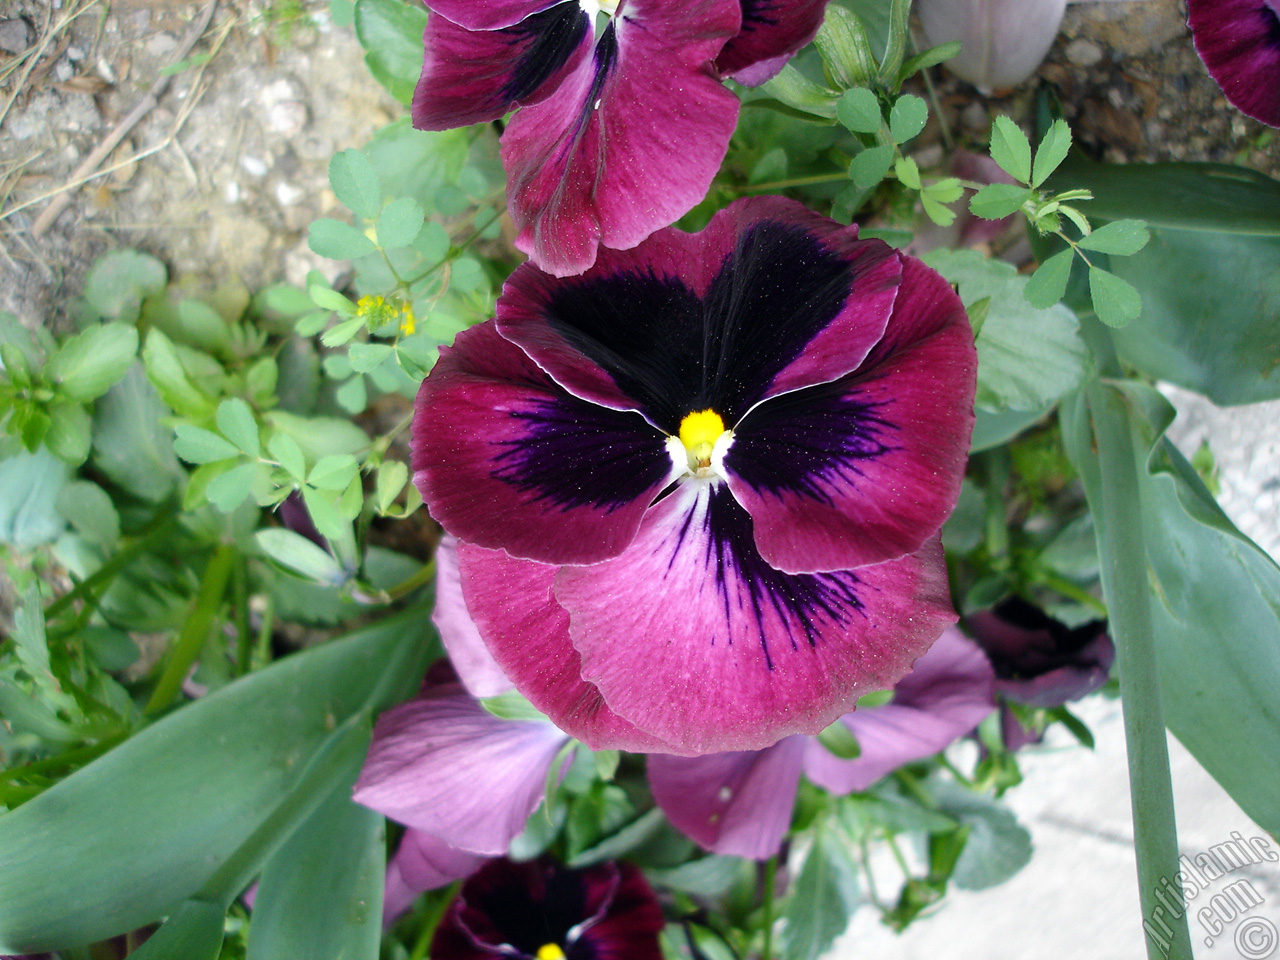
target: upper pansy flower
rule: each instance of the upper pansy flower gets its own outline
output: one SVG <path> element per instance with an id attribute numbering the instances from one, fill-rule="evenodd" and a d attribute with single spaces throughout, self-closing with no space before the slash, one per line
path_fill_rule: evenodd
<path id="1" fill-rule="evenodd" d="M 1188 22 L 1196 49 L 1211 75 L 1234 106 L 1247 115 L 1273 127 L 1280 127 L 1280 0 L 1188 0 Z"/>
<path id="2" fill-rule="evenodd" d="M 604 251 L 592 271 L 560 281 L 528 263 L 515 270 L 498 301 L 497 319 L 461 334 L 420 388 L 413 430 L 414 476 L 434 516 L 458 538 L 463 595 L 478 631 L 509 680 L 561 728 L 591 746 L 685 754 L 763 748 L 792 733 L 815 733 L 852 708 L 860 693 L 892 686 L 953 618 L 937 534 L 958 494 L 973 417 L 976 357 L 963 307 L 945 280 L 920 262 L 779 197 L 733 203 L 697 235 L 666 229 L 631 251 Z"/>
<path id="3" fill-rule="evenodd" d="M 560 277 L 580 273 L 594 262 L 598 245 L 626 250 L 681 216 L 702 200 L 724 157 L 737 120 L 739 100 L 720 83 L 721 72 L 750 83 L 764 81 L 817 32 L 826 0 L 430 0 L 431 13 L 426 30 L 424 68 L 412 102 L 415 127 L 435 130 L 496 119 L 519 107 L 501 138 L 501 156 L 508 178 L 508 206 L 517 229 L 516 245 L 545 270 Z"/>
<path id="4" fill-rule="evenodd" d="M 433 960 L 634 960 L 663 960 L 658 936 L 665 924 L 661 909 L 642 873 L 631 864 L 606 862 L 581 870 L 569 870 L 546 857 L 520 864 L 503 859 L 488 862 L 465 882 L 436 929 L 429 953 Z"/>

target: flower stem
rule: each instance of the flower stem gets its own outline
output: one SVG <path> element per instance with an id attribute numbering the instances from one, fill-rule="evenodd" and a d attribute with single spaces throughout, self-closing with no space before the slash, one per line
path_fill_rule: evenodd
<path id="1" fill-rule="evenodd" d="M 1138 451 L 1135 445 L 1129 409 L 1118 392 L 1095 379 L 1087 388 L 1088 405 L 1096 433 L 1101 494 L 1091 506 L 1095 513 L 1103 586 L 1110 614 L 1110 632 L 1114 641 L 1123 705 L 1139 888 L 1149 960 L 1191 960 L 1192 955 L 1184 903 L 1177 890 L 1178 850 L 1165 727 L 1162 715 L 1144 537 Z M 1173 897 L 1173 909 L 1161 903 Z"/>
<path id="2" fill-rule="evenodd" d="M 763 894 L 763 942 L 761 960 L 771 960 L 772 954 L 772 931 L 774 916 L 774 895 L 778 865 L 778 857 L 775 853 L 768 861 L 764 869 L 764 878 L 765 888 Z"/>

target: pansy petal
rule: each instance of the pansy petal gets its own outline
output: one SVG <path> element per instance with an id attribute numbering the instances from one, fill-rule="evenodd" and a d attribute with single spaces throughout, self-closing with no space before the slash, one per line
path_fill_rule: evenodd
<path id="1" fill-rule="evenodd" d="M 842 718 L 859 743 L 861 754 L 852 760 L 836 758 L 817 740 L 808 742 L 803 769 L 810 780 L 838 795 L 863 790 L 888 773 L 909 762 L 932 756 L 975 728 L 994 708 L 994 672 L 979 647 L 954 628 L 946 630 L 895 688 L 893 701 L 882 706 L 862 708 Z"/>
<path id="2" fill-rule="evenodd" d="M 385 712 L 378 718 L 368 755 L 354 791 L 356 801 L 406 825 L 425 831 L 457 848 L 488 854 L 504 853 L 544 796 L 548 770 L 567 737 L 547 722 L 503 720 L 487 712 L 456 683 L 428 688 L 417 697 Z"/>
<path id="3" fill-rule="evenodd" d="M 680 217 L 702 199 L 724 156 L 737 119 L 738 99 L 720 83 L 709 63 L 737 30 L 741 16 L 735 0 L 629 0 L 599 37 L 593 54 L 546 99 L 517 113 L 503 134 L 501 154 L 508 177 L 509 207 L 518 231 L 515 245 L 547 271 L 561 277 L 581 273 L 594 262 L 598 245 L 626 249 Z"/>
<path id="4" fill-rule="evenodd" d="M 590 54 L 591 19 L 576 3 L 562 2 L 510 26 L 489 30 L 470 30 L 441 15 L 430 16 L 424 35 L 425 54 L 422 74 L 415 91 L 412 108 L 414 127 L 424 130 L 442 130 L 497 119 L 519 105 L 536 103 L 552 94 L 569 74 L 580 67 Z"/>
<path id="5" fill-rule="evenodd" d="M 857 239 L 857 227 L 845 227 L 782 197 L 739 200 L 722 211 L 697 235 L 665 230 L 629 252 L 603 251 L 594 268 L 580 278 L 556 282 L 530 264 L 520 267 L 509 281 L 498 316 L 499 329 L 570 393 L 609 407 L 640 410 L 662 430 L 675 435 L 685 414 L 711 407 L 731 426 L 763 398 L 837 378 L 854 370 L 885 332 L 902 271 L 899 255 L 881 242 Z"/>
<path id="6" fill-rule="evenodd" d="M 636 414 L 610 410 L 575 398 L 557 387 L 519 349 L 498 335 L 490 322 L 462 332 L 420 388 L 413 425 L 413 477 L 435 517 L 449 532 L 466 541 L 547 562 L 587 563 L 618 554 L 631 539 L 647 506 L 668 481 L 673 469 L 662 435 Z"/>
<path id="7" fill-rule="evenodd" d="M 470 695 L 478 699 L 497 696 L 510 690 L 514 687 L 489 652 L 474 623 L 463 599 L 457 556 L 457 540 L 445 533 L 436 550 L 436 599 L 432 619 L 437 628 L 446 651 L 459 679 Z"/>
<path id="8" fill-rule="evenodd" d="M 556 6 L 578 7 L 576 0 L 478 0 L 430 0 L 426 5 L 434 13 L 470 30 L 496 30 L 516 24 L 531 16 Z"/>
<path id="9" fill-rule="evenodd" d="M 1213 79 L 1217 82 L 1230 102 L 1243 113 L 1273 127 L 1280 126 L 1280 4 L 1273 0 L 1188 0 L 1188 21 L 1195 47 Z"/>
<path id="10" fill-rule="evenodd" d="M 754 518 L 757 547 L 770 565 L 792 572 L 845 569 L 895 558 L 915 551 L 938 531 L 957 501 L 972 428 L 976 357 L 971 329 L 959 298 L 941 276 L 913 258 L 904 258 L 903 281 L 887 331 L 861 369 L 840 380 L 768 400 L 756 408 L 737 427 L 724 461 L 732 493 Z"/>
<path id="11" fill-rule="evenodd" d="M 747 85 L 758 85 L 775 76 L 790 57 L 813 39 L 822 23 L 828 0 L 740 0 L 743 13 L 741 32 L 724 47 L 717 59 L 717 66 L 723 74 Z"/>
<path id="12" fill-rule="evenodd" d="M 805 738 L 792 736 L 764 750 L 721 753 L 698 757 L 679 757 L 656 754 L 647 758 L 647 776 L 654 799 L 672 824 L 705 849 L 723 855 L 763 860 L 776 854 L 789 828 L 805 750 Z"/>
<path id="13" fill-rule="evenodd" d="M 557 567 L 512 558 L 505 553 L 460 543 L 458 552 L 464 595 L 477 626 L 497 663 L 525 697 L 561 729 L 594 749 L 620 749 L 634 752 L 669 751 L 672 746 L 617 716 L 605 703 L 598 690 L 581 679 L 579 655 L 570 642 L 568 615 L 551 594 Z"/>
<path id="14" fill-rule="evenodd" d="M 444 886 L 474 872 L 486 859 L 483 855 L 458 849 L 431 835 L 411 828 L 405 831 L 395 854 L 388 863 L 386 873 L 383 912 L 384 923 L 391 923 L 408 909 L 421 893 Z"/>
<path id="15" fill-rule="evenodd" d="M 679 748 L 663 751 L 686 755 L 767 747 L 791 733 L 817 733 L 851 708 L 859 694 L 892 685 L 955 617 L 950 608 L 940 546 L 936 541 L 914 556 L 857 570 L 792 576 L 769 567 L 755 550 L 750 518 L 723 485 L 686 481 L 652 507 L 629 549 L 617 558 L 593 565 L 561 567 L 555 583 L 555 598 L 569 611 L 571 639 L 582 656 L 581 676 L 596 687 L 613 712 Z"/>
<path id="16" fill-rule="evenodd" d="M 569 958 L 581 957 L 585 960 L 664 960 L 659 937 L 665 923 L 661 908 L 643 873 L 631 863 L 619 862 L 613 865 L 618 871 L 618 880 L 612 887 L 608 906 L 601 911 L 597 920 L 585 926 L 578 935 L 575 945 L 578 949 L 569 951 Z M 601 885 L 604 878 L 598 875 L 599 879 L 589 877 L 588 882 Z"/>

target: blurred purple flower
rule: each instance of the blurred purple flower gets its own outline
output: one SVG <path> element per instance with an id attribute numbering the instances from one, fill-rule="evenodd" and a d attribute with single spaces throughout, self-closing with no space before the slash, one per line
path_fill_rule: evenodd
<path id="1" fill-rule="evenodd" d="M 992 609 L 965 618 L 963 628 L 985 651 L 995 670 L 997 693 L 1013 701 L 1035 707 L 1053 708 L 1097 690 L 1106 682 L 1114 657 L 1114 647 L 1102 620 L 1092 621 L 1076 628 L 1068 627 L 1019 597 L 1012 597 Z"/>
<path id="2" fill-rule="evenodd" d="M 1188 22 L 1196 49 L 1211 75 L 1234 106 L 1248 116 L 1274 127 L 1280 127 L 1280 0 L 1188 0 Z"/>
<path id="3" fill-rule="evenodd" d="M 368 755 L 353 792 L 355 800 L 409 827 L 388 868 L 384 916 L 389 922 L 409 905 L 417 894 L 453 881 L 473 871 L 486 857 L 505 853 L 544 797 L 550 769 L 569 738 L 546 720 L 501 719 L 485 710 L 458 681 L 450 665 L 441 660 L 430 670 L 418 696 L 383 713 L 377 720 Z"/>
<path id="4" fill-rule="evenodd" d="M 653 754 L 648 759 L 648 775 L 653 797 L 673 824 L 706 849 L 720 854 L 765 859 L 776 853 L 788 829 L 801 772 L 819 786 L 840 795 L 863 790 L 902 765 L 934 755 L 975 728 L 994 708 L 992 667 L 976 644 L 953 627 L 948 629 L 894 688 L 892 700 L 880 706 L 861 707 L 840 719 L 858 742 L 861 753 L 854 759 L 837 758 L 814 736 L 790 736 L 769 749 L 689 758 Z"/>
<path id="5" fill-rule="evenodd" d="M 1114 646 L 1106 631 L 1106 621 L 1091 621 L 1073 630 L 1019 597 L 1012 597 L 992 609 L 965 618 L 964 627 L 988 655 L 996 672 L 996 692 L 1006 700 L 1034 707 L 1051 709 L 1089 694 L 1106 683 L 1114 657 Z M 1001 705 L 1001 725 L 1005 747 L 1012 751 L 1041 740 L 1041 733 L 1022 723 L 1006 703 Z"/>
<path id="6" fill-rule="evenodd" d="M 581 870 L 570 870 L 545 857 L 521 864 L 502 859 L 485 864 L 466 881 L 445 914 L 430 946 L 432 960 L 663 960 L 658 936 L 664 924 L 661 908 L 641 872 L 631 864 L 607 862 Z"/>

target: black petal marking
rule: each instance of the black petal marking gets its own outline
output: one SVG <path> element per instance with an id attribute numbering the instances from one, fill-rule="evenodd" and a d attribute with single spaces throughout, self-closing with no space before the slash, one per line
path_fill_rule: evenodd
<path id="1" fill-rule="evenodd" d="M 812 574 L 788 574 L 771 567 L 760 555 L 754 542 L 752 519 L 733 497 L 727 486 L 721 483 L 711 489 L 706 517 L 707 547 L 705 561 L 722 600 L 726 621 L 732 625 L 741 615 L 753 619 L 758 628 L 768 669 L 774 668 L 766 620 L 771 612 L 783 625 L 792 650 L 798 649 L 802 641 L 811 648 L 816 647 L 823 624 L 845 625 L 864 608 L 857 589 L 861 581 L 851 570 Z"/>
<path id="2" fill-rule="evenodd" d="M 883 416 L 887 401 L 865 401 L 844 380 L 800 390 L 766 401 L 750 413 L 739 426 L 726 457 L 726 468 L 758 492 L 795 493 L 828 505 L 832 504 L 831 490 L 858 483 L 860 461 L 875 459 L 898 448 L 889 442 L 897 426 Z"/>
<path id="3" fill-rule="evenodd" d="M 622 390 L 660 428 L 674 435 L 684 414 L 710 407 L 733 425 L 766 393 L 773 381 L 840 312 L 848 298 L 854 278 L 853 266 L 827 249 L 804 228 L 768 220 L 745 231 L 718 271 L 703 302 L 679 279 L 629 271 L 563 283 L 547 305 L 547 320 L 568 342 L 607 371 Z"/>
<path id="4" fill-rule="evenodd" d="M 633 502 L 666 477 L 671 464 L 661 435 L 635 413 L 614 411 L 567 395 L 555 400 L 540 400 L 509 415 L 525 423 L 526 432 L 521 439 L 494 442 L 504 449 L 492 458 L 498 466 L 492 473 L 494 477 L 535 495 L 535 499 L 566 510 L 587 505 L 611 511 Z"/>
<path id="5" fill-rule="evenodd" d="M 567 63 L 591 27 L 589 15 L 575 2 L 565 2 L 531 15 L 522 21 L 500 32 L 510 36 L 513 47 L 522 48 L 509 77 L 501 92 L 504 102 L 517 103 L 532 95 L 550 78 Z"/>

